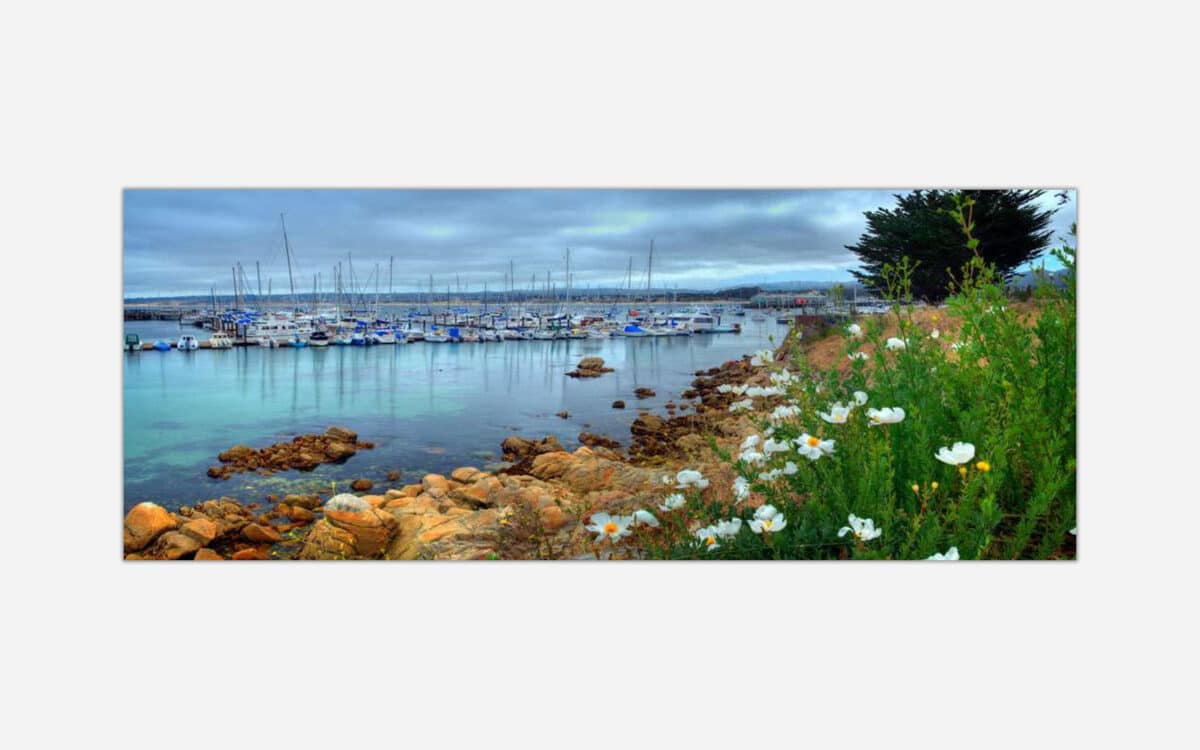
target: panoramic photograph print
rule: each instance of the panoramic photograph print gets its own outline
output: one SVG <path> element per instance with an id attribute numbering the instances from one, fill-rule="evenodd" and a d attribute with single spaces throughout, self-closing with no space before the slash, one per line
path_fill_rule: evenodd
<path id="1" fill-rule="evenodd" d="M 1076 556 L 1076 191 L 1071 188 L 912 188 L 873 189 L 126 189 L 123 194 L 122 404 L 124 560 L 205 560 L 591 560 L 1074 560 Z"/>

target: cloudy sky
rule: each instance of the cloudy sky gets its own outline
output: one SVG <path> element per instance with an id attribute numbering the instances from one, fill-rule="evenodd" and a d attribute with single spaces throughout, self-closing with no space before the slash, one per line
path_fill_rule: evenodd
<path id="1" fill-rule="evenodd" d="M 427 288 L 430 273 L 438 290 L 454 285 L 456 273 L 465 290 L 501 290 L 512 260 L 518 288 L 528 288 L 532 274 L 543 284 L 548 269 L 555 285 L 563 285 L 564 251 L 570 247 L 573 286 L 624 286 L 628 261 L 633 257 L 634 283 L 644 285 L 649 244 L 654 239 L 653 286 L 704 289 L 745 283 L 847 279 L 856 262 L 843 246 L 854 243 L 865 228 L 864 211 L 894 204 L 895 190 L 126 190 L 124 197 L 124 291 L 126 296 L 205 294 L 215 285 L 218 294 L 232 293 L 232 266 L 240 261 L 252 286 L 256 285 L 255 262 L 260 262 L 263 288 L 286 293 L 289 279 L 279 215 L 284 212 L 298 291 L 311 291 L 317 272 L 328 289 L 334 265 L 352 258 L 360 285 L 380 263 L 382 287 L 386 292 L 389 257 L 395 256 L 392 286 L 397 293 Z M 1064 234 L 1075 218 L 1074 194 L 1053 219 L 1056 237 Z M 1046 193 L 1046 204 L 1055 205 L 1052 192 Z"/>

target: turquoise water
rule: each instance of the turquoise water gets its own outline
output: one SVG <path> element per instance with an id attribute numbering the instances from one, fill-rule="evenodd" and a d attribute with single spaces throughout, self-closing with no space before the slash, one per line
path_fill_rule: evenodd
<path id="1" fill-rule="evenodd" d="M 411 483 L 428 471 L 444 472 L 461 465 L 483 466 L 500 459 L 499 444 L 507 435 L 554 436 L 572 450 L 582 429 L 606 435 L 628 446 L 628 426 L 643 407 L 662 414 L 662 405 L 688 388 L 695 373 L 770 345 L 769 334 L 778 342 L 787 329 L 772 322 L 754 323 L 746 319 L 742 334 L 465 344 L 415 344 L 391 346 L 177 351 L 124 353 L 124 437 L 125 507 L 149 500 L 172 507 L 226 494 L 244 501 L 261 500 L 264 494 L 328 488 L 362 476 L 381 484 L 388 471 L 397 470 Z M 243 473 L 225 481 L 211 479 L 204 474 L 219 452 L 239 443 L 260 447 L 335 424 L 347 426 L 377 445 L 338 465 L 324 465 L 311 472 L 288 471 L 266 477 Z M 591 380 L 564 377 L 583 356 L 600 356 L 616 371 Z M 180 334 L 178 323 L 129 322 L 124 329 L 150 339 Z M 632 392 L 641 385 L 654 389 L 658 396 L 638 401 Z M 625 411 L 610 408 L 616 398 L 626 401 Z M 565 409 L 569 419 L 554 416 Z"/>

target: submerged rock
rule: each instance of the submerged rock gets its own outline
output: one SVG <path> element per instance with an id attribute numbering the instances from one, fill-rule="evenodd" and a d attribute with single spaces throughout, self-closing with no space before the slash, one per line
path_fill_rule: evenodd
<path id="1" fill-rule="evenodd" d="M 564 451 L 563 447 L 555 436 L 548 436 L 539 441 L 529 440 L 515 436 L 511 436 L 503 441 L 501 445 L 504 461 L 521 461 L 534 456 L 549 452 Z"/>
<path id="2" fill-rule="evenodd" d="M 364 478 L 355 479 L 351 484 L 351 490 L 358 492 L 364 492 L 370 490 L 374 486 L 371 480 Z"/>
<path id="3" fill-rule="evenodd" d="M 576 370 L 567 372 L 566 376 L 577 378 L 594 378 L 606 372 L 613 372 L 612 368 L 605 367 L 605 363 L 603 358 L 592 356 L 582 358 L 577 366 Z"/>
<path id="4" fill-rule="evenodd" d="M 265 475 L 280 471 L 292 469 L 309 471 L 324 463 L 334 463 L 346 460 L 359 450 L 373 448 L 373 443 L 358 440 L 358 434 L 344 427 L 334 426 L 329 428 L 322 434 L 308 434 L 296 436 L 291 442 L 279 443 L 261 449 L 239 444 L 217 455 L 222 465 L 209 467 L 207 475 L 214 478 L 227 479 L 236 473 L 252 471 Z"/>

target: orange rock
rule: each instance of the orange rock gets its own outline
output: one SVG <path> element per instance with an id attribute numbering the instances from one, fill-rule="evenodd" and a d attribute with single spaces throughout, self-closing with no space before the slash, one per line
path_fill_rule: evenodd
<path id="1" fill-rule="evenodd" d="M 293 521 L 303 523 L 312 522 L 315 518 L 315 514 L 309 509 L 297 506 L 289 506 L 289 510 L 286 516 Z"/>
<path id="2" fill-rule="evenodd" d="M 457 468 L 451 472 L 450 478 L 456 481 L 466 483 L 470 482 L 481 472 L 475 467 L 468 466 Z"/>
<path id="3" fill-rule="evenodd" d="M 422 479 L 421 485 L 424 491 L 428 492 L 432 489 L 441 489 L 444 493 L 450 489 L 449 483 L 444 476 L 437 474 L 427 474 Z"/>
<path id="4" fill-rule="evenodd" d="M 202 546 L 211 543 L 218 535 L 218 526 L 208 518 L 200 517 L 190 520 L 181 527 L 181 532 L 193 538 Z"/>
<path id="5" fill-rule="evenodd" d="M 385 501 L 385 497 L 378 495 L 365 495 L 361 497 L 373 507 L 379 508 Z"/>
<path id="6" fill-rule="evenodd" d="M 206 547 L 197 551 L 193 559 L 196 560 L 223 560 L 225 559 L 218 553 Z"/>
<path id="7" fill-rule="evenodd" d="M 371 480 L 364 478 L 354 480 L 351 484 L 351 489 L 356 492 L 364 492 L 369 490 L 373 487 L 373 483 Z"/>
<path id="8" fill-rule="evenodd" d="M 266 552 L 259 548 L 250 547 L 239 550 L 233 554 L 231 559 L 236 560 L 268 560 L 269 558 Z"/>
<path id="9" fill-rule="evenodd" d="M 279 542 L 282 538 L 278 531 L 268 525 L 264 526 L 256 523 L 250 523 L 242 529 L 242 534 L 248 541 L 259 543 L 274 543 Z"/>
<path id="10" fill-rule="evenodd" d="M 164 508 L 154 503 L 146 502 L 136 505 L 127 515 L 124 522 L 124 547 L 126 552 L 141 550 L 157 537 L 164 532 L 178 528 L 178 521 Z"/>
<path id="11" fill-rule="evenodd" d="M 560 507 L 556 505 L 550 505 L 541 509 L 540 516 L 541 523 L 544 529 L 548 531 L 556 531 L 566 526 L 569 520 Z"/>

